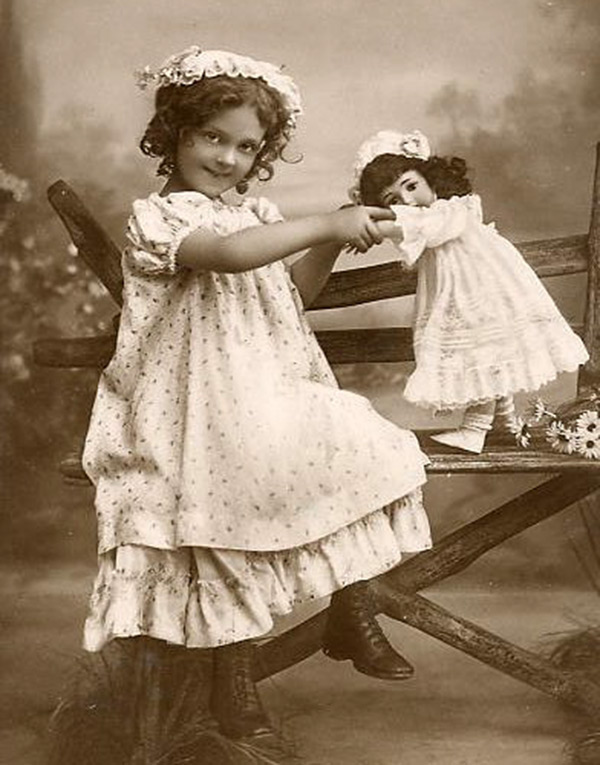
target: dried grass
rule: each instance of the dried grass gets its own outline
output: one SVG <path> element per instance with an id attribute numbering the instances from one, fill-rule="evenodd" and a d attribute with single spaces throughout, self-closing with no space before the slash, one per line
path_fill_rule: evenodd
<path id="1" fill-rule="evenodd" d="M 588 626 L 565 633 L 557 640 L 551 654 L 552 661 L 561 669 L 583 675 L 589 680 L 600 686 L 600 626 Z M 570 539 L 575 554 L 591 586 L 600 594 L 600 544 L 598 495 L 594 494 L 580 501 L 577 508 L 581 522 L 582 535 L 577 539 Z M 573 763 L 577 765 L 600 765 L 600 708 L 595 716 L 577 720 L 568 751 Z"/>
<path id="2" fill-rule="evenodd" d="M 68 687 L 51 720 L 48 765 L 289 765 L 300 762 L 289 744 L 281 736 L 270 736 L 258 739 L 233 741 L 221 735 L 209 711 L 209 702 L 212 667 L 212 652 L 175 648 L 150 639 L 137 638 L 113 642 L 105 651 L 85 658 L 80 662 Z"/>

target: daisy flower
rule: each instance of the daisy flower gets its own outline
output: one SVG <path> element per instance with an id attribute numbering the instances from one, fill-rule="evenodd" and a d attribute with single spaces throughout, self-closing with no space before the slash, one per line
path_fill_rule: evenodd
<path id="1" fill-rule="evenodd" d="M 545 417 L 547 417 L 553 420 L 556 419 L 556 415 L 541 398 L 538 397 L 529 402 L 530 407 L 529 411 L 533 422 L 538 423 Z"/>
<path id="2" fill-rule="evenodd" d="M 514 427 L 511 427 L 511 433 L 513 433 L 518 446 L 522 448 L 528 448 L 531 440 L 531 434 L 529 424 L 520 417 L 516 417 Z"/>
<path id="3" fill-rule="evenodd" d="M 578 434 L 568 428 L 560 420 L 554 420 L 546 431 L 546 437 L 548 442 L 555 451 L 565 454 L 571 454 L 578 448 Z"/>
<path id="4" fill-rule="evenodd" d="M 600 415 L 597 411 L 589 410 L 582 413 L 576 420 L 576 431 L 582 439 L 589 437 L 587 436 L 600 437 Z"/>
<path id="5" fill-rule="evenodd" d="M 586 459 L 600 459 L 600 434 L 596 434 L 594 435 L 586 435 L 580 436 L 577 448 L 578 453 L 582 454 Z"/>

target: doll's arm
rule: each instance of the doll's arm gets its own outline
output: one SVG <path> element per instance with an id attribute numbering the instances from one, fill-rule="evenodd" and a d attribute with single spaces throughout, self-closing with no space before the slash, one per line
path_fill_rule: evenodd
<path id="1" fill-rule="evenodd" d="M 404 205 L 393 205 L 391 209 L 395 215 L 395 221 L 384 221 L 378 224 L 381 233 L 395 244 L 402 260 L 409 265 L 413 265 L 426 249 L 434 249 L 462 235 L 467 222 L 468 211 L 463 202 L 454 200 L 440 200 L 429 207 L 415 207 Z"/>
<path id="2" fill-rule="evenodd" d="M 390 208 L 395 214 L 395 225 L 401 229 L 403 241 L 422 239 L 426 248 L 435 248 L 461 236 L 465 229 L 469 214 L 469 203 L 466 198 L 455 198 L 438 200 L 429 207 L 416 207 L 404 205 L 394 205 Z"/>
<path id="3" fill-rule="evenodd" d="M 420 230 L 414 226 L 405 226 L 397 218 L 393 221 L 386 221 L 378 222 L 377 226 L 382 236 L 392 242 L 397 250 L 400 261 L 409 266 L 413 266 L 426 249 L 426 242 Z M 393 206 L 392 211 L 397 212 Z"/>

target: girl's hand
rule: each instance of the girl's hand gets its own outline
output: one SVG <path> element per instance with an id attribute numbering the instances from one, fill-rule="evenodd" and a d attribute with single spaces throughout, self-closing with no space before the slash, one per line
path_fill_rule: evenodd
<path id="1" fill-rule="evenodd" d="M 370 247 L 383 241 L 383 237 L 378 229 L 377 221 L 394 220 L 395 216 L 391 210 L 386 208 L 359 206 L 353 206 L 336 211 L 331 214 L 333 221 L 333 233 L 336 240 L 361 253 L 367 252 Z"/>

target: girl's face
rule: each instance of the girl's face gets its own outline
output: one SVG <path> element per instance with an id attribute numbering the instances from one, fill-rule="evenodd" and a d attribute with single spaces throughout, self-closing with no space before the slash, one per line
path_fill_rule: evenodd
<path id="1" fill-rule="evenodd" d="M 401 174 L 396 181 L 382 191 L 381 196 L 381 201 L 384 206 L 388 206 L 396 204 L 402 204 L 411 206 L 428 207 L 434 202 L 437 197 L 421 173 L 414 169 L 410 169 Z"/>
<path id="2" fill-rule="evenodd" d="M 251 106 L 245 104 L 220 111 L 210 118 L 199 128 L 191 127 L 182 129 L 177 150 L 176 169 L 168 184 L 168 191 L 198 191 L 212 198 L 218 197 L 229 189 L 234 187 L 247 176 L 251 169 L 262 145 L 265 132 L 258 119 L 255 109 Z"/>

